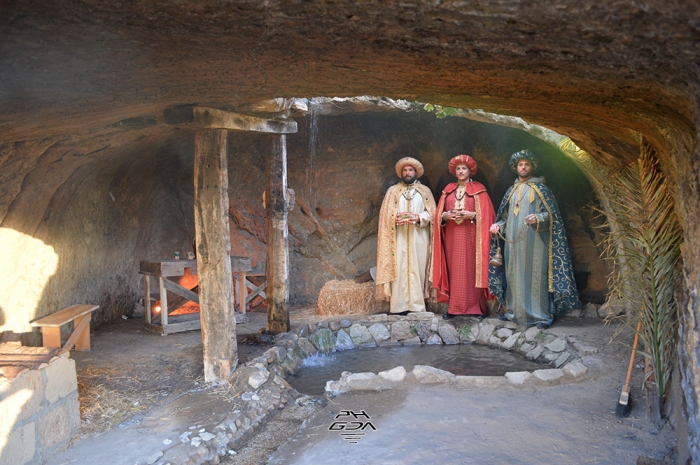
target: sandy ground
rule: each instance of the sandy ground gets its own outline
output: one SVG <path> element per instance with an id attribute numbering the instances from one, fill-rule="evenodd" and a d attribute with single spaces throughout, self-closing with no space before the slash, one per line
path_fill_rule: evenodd
<path id="1" fill-rule="evenodd" d="M 614 330 L 598 320 L 563 319 L 554 325 L 549 332 L 571 336 L 600 350 L 587 361 L 595 374 L 584 381 L 565 385 L 536 388 L 501 387 L 497 388 L 464 388 L 445 386 L 408 386 L 390 391 L 346 394 L 333 399 L 327 405 L 305 396 L 296 399 L 258 430 L 248 443 L 221 462 L 228 464 L 273 464 L 340 463 L 346 464 L 395 463 L 417 463 L 612 464 L 635 464 L 638 457 L 648 457 L 672 463 L 675 444 L 673 428 L 667 424 L 659 431 L 646 421 L 641 390 L 641 358 L 637 362 L 631 395 L 634 402 L 630 416 L 620 420 L 614 414 L 629 357 L 629 347 L 609 342 Z M 198 331 L 162 336 L 143 331 L 140 320 L 128 320 L 109 325 L 94 333 L 92 352 L 72 354 L 77 362 L 80 384 L 104 389 L 103 398 L 133 393 L 138 400 L 127 399 L 128 409 L 101 421 L 102 431 L 137 422 L 166 405 L 179 395 L 201 384 L 202 356 L 201 335 Z M 328 430 L 340 411 L 366 412 L 374 429 L 365 426 L 365 435 L 355 445 L 343 440 L 339 431 Z M 249 326 L 239 325 L 239 357 L 243 362 L 266 350 L 266 346 L 249 343 L 259 328 L 265 325 L 266 314 L 253 312 Z M 87 452 L 97 429 L 84 419 L 84 435 L 77 441 Z M 99 420 L 100 409 L 81 393 L 81 408 Z M 314 320 L 307 311 L 292 315 L 292 325 Z"/>

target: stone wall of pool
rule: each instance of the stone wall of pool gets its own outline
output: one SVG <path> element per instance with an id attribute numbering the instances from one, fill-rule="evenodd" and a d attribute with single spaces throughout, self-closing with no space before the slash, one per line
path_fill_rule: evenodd
<path id="1" fill-rule="evenodd" d="M 444 370 L 418 365 L 408 374 L 402 366 L 380 373 L 343 373 L 341 380 L 329 380 L 325 388 L 328 395 L 334 395 L 351 390 L 388 389 L 402 382 L 434 383 L 445 382 L 464 384 L 497 384 L 502 382 L 517 385 L 529 383 L 543 384 L 556 384 L 580 378 L 588 372 L 588 368 L 580 358 L 597 352 L 596 348 L 585 346 L 575 339 L 554 335 L 534 327 L 527 328 L 519 327 L 514 323 L 493 318 L 482 319 L 463 317 L 447 321 L 430 312 L 421 312 L 404 316 L 381 314 L 325 320 L 312 325 L 304 325 L 296 331 L 279 335 L 276 339 L 276 346 L 286 352 L 279 365 L 287 374 L 295 374 L 300 368 L 304 359 L 317 353 L 380 347 L 427 345 L 482 344 L 506 350 L 519 352 L 529 359 L 541 363 L 547 367 L 533 372 L 509 372 L 502 376 L 457 376 Z"/>

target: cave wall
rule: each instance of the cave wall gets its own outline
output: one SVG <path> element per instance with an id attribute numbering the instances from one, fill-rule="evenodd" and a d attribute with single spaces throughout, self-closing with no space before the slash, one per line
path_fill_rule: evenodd
<path id="1" fill-rule="evenodd" d="M 675 380 L 681 384 L 684 395 L 681 402 L 689 431 L 689 453 L 695 462 L 700 461 L 700 439 L 697 434 L 700 429 L 700 249 L 700 224 L 697 220 L 700 210 L 700 149 L 698 142 L 700 134 L 700 88 L 696 88 L 696 117 L 695 134 L 674 128 L 666 132 L 666 144 L 661 155 L 667 157 L 667 163 L 662 166 L 670 180 L 679 219 L 684 230 L 684 242 L 682 252 L 684 278 L 682 287 L 677 294 L 680 316 L 678 353 L 680 369 L 682 376 L 680 380 Z"/>
<path id="2" fill-rule="evenodd" d="M 131 312 L 134 303 L 143 296 L 143 285 L 138 270 L 139 259 L 171 257 L 175 250 L 185 257 L 194 237 L 193 214 L 193 132 L 163 126 L 119 132 L 119 143 L 114 142 L 115 127 L 74 147 L 70 139 L 55 140 L 34 146 L 30 157 L 36 160 L 23 179 L 0 224 L 3 235 L 3 252 L 11 266 L 5 278 L 11 285 L 0 288 L 0 301 L 4 317 L 0 332 L 30 333 L 29 321 L 74 303 L 92 302 L 101 306 L 94 316 L 94 326 Z M 537 152 L 542 160 L 542 171 L 556 195 L 566 219 L 576 270 L 592 271 L 587 291 L 588 300 L 602 300 L 605 293 L 605 268 L 597 253 L 589 208 L 595 200 L 589 185 L 579 170 L 554 147 L 522 131 L 455 118 L 441 120 L 428 113 L 389 112 L 306 117 L 300 121 L 300 131 L 288 137 L 288 186 L 296 192 L 296 204 L 290 213 L 290 300 L 292 304 L 314 304 L 324 283 L 332 279 L 349 279 L 375 265 L 378 211 L 387 188 L 398 181 L 393 169 L 397 159 L 413 155 L 424 163 L 426 171 L 422 179 L 438 197 L 442 188 L 454 179 L 447 171 L 447 161 L 458 153 L 470 153 L 480 162 L 477 178 L 489 188 L 496 207 L 514 177 L 506 163 L 511 153 L 525 147 Z M 264 188 L 264 162 L 270 136 L 231 133 L 229 139 L 229 181 L 232 254 L 252 257 L 253 271 L 265 270 L 265 212 L 261 201 Z M 38 241 L 34 248 L 27 241 Z"/>
<path id="3" fill-rule="evenodd" d="M 164 131 L 134 134 L 122 131 L 116 135 L 110 132 L 90 138 L 77 145 L 69 138 L 36 145 L 36 151 L 27 157 L 37 159 L 32 168 L 25 173 L 20 187 L 0 221 L 0 253 L 7 258 L 7 266 L 0 271 L 0 278 L 5 285 L 0 290 L 0 333 L 6 332 L 4 338 L 20 338 L 26 343 L 40 343 L 40 335 L 29 326 L 29 321 L 76 303 L 93 303 L 101 306 L 93 315 L 93 327 L 130 312 L 136 300 L 142 296 L 142 282 L 137 272 L 140 258 L 170 256 L 174 250 L 190 250 L 190 238 L 194 236 L 193 217 L 193 142 L 187 133 L 176 133 L 169 127 Z"/>

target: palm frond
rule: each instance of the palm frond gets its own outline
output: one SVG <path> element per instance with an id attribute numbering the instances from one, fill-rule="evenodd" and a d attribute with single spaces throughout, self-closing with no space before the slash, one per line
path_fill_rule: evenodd
<path id="1" fill-rule="evenodd" d="M 604 211 L 610 225 L 604 244 L 604 253 L 615 265 L 609 279 L 612 298 L 628 302 L 642 321 L 642 329 L 640 336 L 644 346 L 643 353 L 651 359 L 653 370 L 653 378 L 660 396 L 665 395 L 675 358 L 676 335 L 678 328 L 677 305 L 674 299 L 674 290 L 680 279 L 677 263 L 680 257 L 680 247 L 683 239 L 682 231 L 675 215 L 674 204 L 665 179 L 659 169 L 655 151 L 646 141 L 642 141 L 642 149 L 637 163 L 631 165 L 621 172 L 611 175 L 605 183 L 609 208 Z"/>

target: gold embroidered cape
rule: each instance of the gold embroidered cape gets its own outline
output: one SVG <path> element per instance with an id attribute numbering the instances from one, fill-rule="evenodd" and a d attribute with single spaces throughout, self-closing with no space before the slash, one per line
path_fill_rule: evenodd
<path id="1" fill-rule="evenodd" d="M 377 300 L 391 300 L 391 284 L 397 276 L 395 253 L 396 249 L 396 225 L 395 220 L 398 209 L 399 197 L 406 188 L 406 184 L 400 182 L 387 190 L 379 214 L 377 253 L 376 296 Z M 429 214 L 432 221 L 434 221 L 436 205 L 432 193 L 428 187 L 417 181 L 412 185 L 422 197 L 424 205 Z M 430 237 L 428 268 L 425 274 L 424 293 L 426 298 L 430 297 L 432 289 L 431 280 L 432 259 L 433 239 L 433 228 L 428 226 Z"/>

